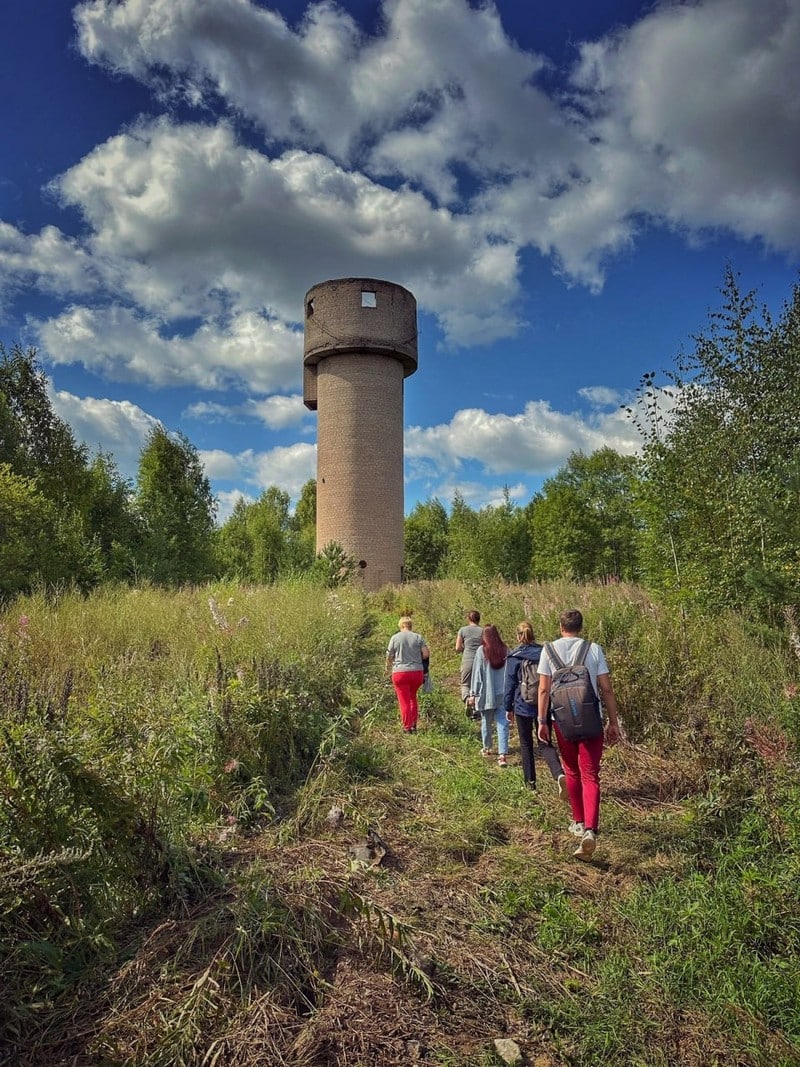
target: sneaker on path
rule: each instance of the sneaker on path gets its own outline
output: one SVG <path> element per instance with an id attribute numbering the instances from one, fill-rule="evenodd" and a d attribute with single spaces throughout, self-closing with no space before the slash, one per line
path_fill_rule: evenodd
<path id="1" fill-rule="evenodd" d="M 569 827 L 568 832 L 576 836 L 583 837 L 584 831 L 584 825 L 582 822 L 572 821 Z"/>
<path id="2" fill-rule="evenodd" d="M 590 829 L 584 831 L 579 845 L 573 854 L 577 857 L 586 860 L 590 859 L 596 847 L 596 833 Z"/>
<path id="3" fill-rule="evenodd" d="M 498 766 L 505 768 L 507 765 L 507 759 L 505 755 L 501 754 L 498 758 Z"/>
<path id="4" fill-rule="evenodd" d="M 560 774 L 557 780 L 558 795 L 561 800 L 568 802 L 568 795 L 567 791 L 566 778 L 564 774 Z"/>

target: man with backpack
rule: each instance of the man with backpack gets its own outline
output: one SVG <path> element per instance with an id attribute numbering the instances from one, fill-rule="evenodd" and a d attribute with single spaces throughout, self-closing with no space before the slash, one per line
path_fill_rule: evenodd
<path id="1" fill-rule="evenodd" d="M 605 738 L 611 745 L 619 739 L 618 709 L 604 652 L 599 644 L 582 640 L 583 617 L 579 610 L 569 610 L 560 616 L 561 638 L 544 645 L 539 661 L 538 722 L 537 735 L 542 742 L 550 741 L 551 724 L 555 731 L 566 776 L 566 785 L 573 816 L 570 832 L 581 838 L 574 855 L 587 861 L 595 851 L 599 820 L 600 793 L 599 773 Z M 604 736 L 601 702 L 609 719 Z"/>

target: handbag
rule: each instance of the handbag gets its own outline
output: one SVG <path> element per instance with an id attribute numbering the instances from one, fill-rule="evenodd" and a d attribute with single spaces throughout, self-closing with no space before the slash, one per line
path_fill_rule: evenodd
<path id="1" fill-rule="evenodd" d="M 422 692 L 426 694 L 431 694 L 434 690 L 434 685 L 430 673 L 426 673 L 424 677 L 422 688 Z"/>

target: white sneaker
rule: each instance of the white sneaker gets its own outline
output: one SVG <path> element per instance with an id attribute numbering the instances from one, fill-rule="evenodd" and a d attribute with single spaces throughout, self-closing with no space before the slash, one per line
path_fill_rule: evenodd
<path id="1" fill-rule="evenodd" d="M 568 795 L 567 791 L 566 778 L 564 774 L 560 774 L 557 780 L 558 795 L 561 800 L 568 802 Z"/>
<path id="2" fill-rule="evenodd" d="M 581 822 L 572 821 L 568 829 L 568 832 L 578 837 L 582 837 L 584 833 L 584 824 Z"/>
<path id="3" fill-rule="evenodd" d="M 596 848 L 596 833 L 590 829 L 584 831 L 579 845 L 573 854 L 577 857 L 586 860 L 590 859 Z"/>

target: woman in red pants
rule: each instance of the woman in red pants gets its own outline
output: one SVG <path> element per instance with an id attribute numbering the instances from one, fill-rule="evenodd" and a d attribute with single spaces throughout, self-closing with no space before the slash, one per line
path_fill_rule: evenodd
<path id="1" fill-rule="evenodd" d="M 398 701 L 403 729 L 406 733 L 416 733 L 418 717 L 417 693 L 424 681 L 424 671 L 429 659 L 429 649 L 423 637 L 412 630 L 412 618 L 405 616 L 399 619 L 399 631 L 391 637 L 387 650 L 387 671 L 391 671 L 391 675 Z"/>

